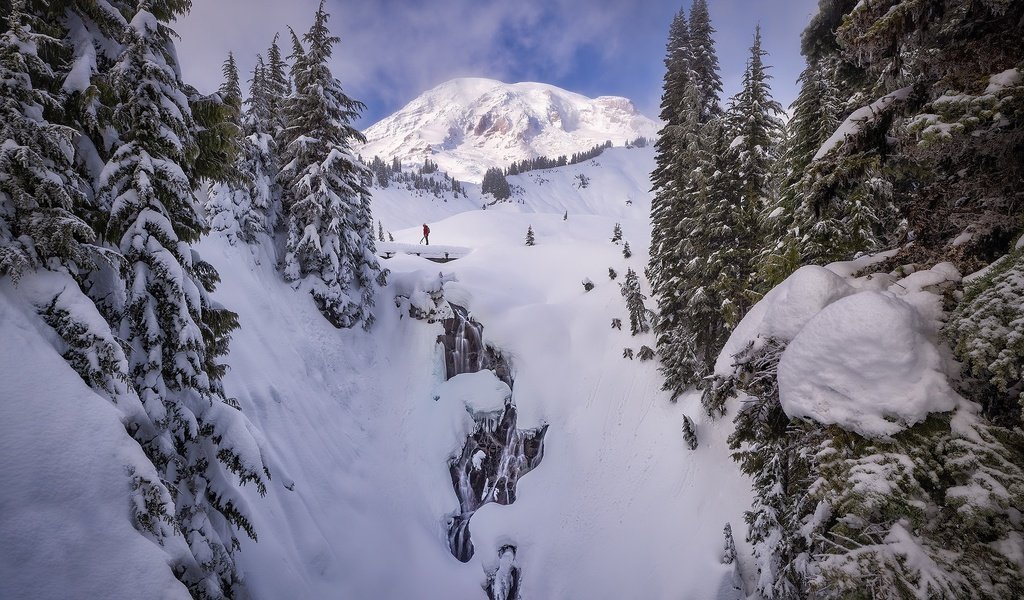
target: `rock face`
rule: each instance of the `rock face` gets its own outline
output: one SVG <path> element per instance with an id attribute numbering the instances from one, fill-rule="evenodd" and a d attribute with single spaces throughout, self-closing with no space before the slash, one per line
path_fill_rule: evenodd
<path id="1" fill-rule="evenodd" d="M 465 563 L 472 558 L 474 550 L 469 531 L 470 518 L 478 508 L 490 502 L 507 505 L 516 500 L 516 484 L 520 478 L 538 465 L 543 457 L 543 443 L 548 425 L 535 429 L 519 430 L 516 425 L 517 413 L 511 394 L 501 410 L 474 414 L 476 426 L 467 439 L 462 452 L 448 464 L 453 486 L 459 501 L 459 512 L 451 520 L 448 533 L 450 550 L 457 559 Z M 445 348 L 446 375 L 448 379 L 464 373 L 475 373 L 485 369 L 493 371 L 497 377 L 513 388 L 511 369 L 501 353 L 483 342 L 483 327 L 470 316 L 465 308 L 452 304 L 452 317 L 444 320 L 445 333 L 437 339 Z"/>
<path id="2" fill-rule="evenodd" d="M 658 129 L 657 123 L 639 113 L 630 100 L 620 97 L 604 96 L 593 99 L 547 84 L 527 82 L 510 84 L 484 78 L 462 78 L 446 82 L 424 93 L 397 112 L 365 130 L 367 143 L 357 150 L 365 157 L 379 156 L 386 161 L 396 158 L 406 163 L 422 164 L 427 157 L 459 180 L 480 182 L 488 167 L 507 167 L 511 162 L 541 156 L 553 158 L 583 151 L 609 140 L 619 146 L 640 136 L 654 139 Z"/>

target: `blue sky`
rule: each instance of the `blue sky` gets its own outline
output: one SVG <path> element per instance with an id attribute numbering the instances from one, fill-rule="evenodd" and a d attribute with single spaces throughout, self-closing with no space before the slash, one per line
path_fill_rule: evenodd
<path id="1" fill-rule="evenodd" d="M 349 94 L 368 105 L 358 124 L 362 128 L 395 111 L 426 89 L 457 76 L 481 76 L 508 81 L 542 81 L 590 96 L 618 95 L 630 98 L 648 116 L 657 117 L 667 29 L 672 18 L 682 5 L 688 13 L 691 0 L 433 0 L 327 0 L 332 30 L 342 38 L 331 66 Z M 318 0 L 194 0 L 192 13 L 174 25 L 181 38 L 179 53 L 185 79 L 202 90 L 214 90 L 219 83 L 221 62 L 228 51 L 234 51 L 243 71 L 251 70 L 256 53 L 264 51 L 276 31 L 286 36 L 288 24 L 301 33 L 307 28 Z M 817 0 L 709 0 L 726 98 L 737 91 L 755 26 L 760 24 L 773 75 L 773 93 L 787 107 L 797 93 L 795 79 L 804 65 L 799 52 L 799 34 L 815 10 Z"/>

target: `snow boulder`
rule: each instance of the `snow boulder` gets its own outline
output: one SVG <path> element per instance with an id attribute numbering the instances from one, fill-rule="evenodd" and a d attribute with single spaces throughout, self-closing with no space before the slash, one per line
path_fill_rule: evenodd
<path id="1" fill-rule="evenodd" d="M 716 362 L 715 375 L 728 376 L 732 371 L 733 357 L 753 342 L 755 350 L 769 338 L 776 338 L 787 342 L 793 339 L 810 320 L 828 305 L 857 291 L 842 277 L 823 267 L 810 265 L 802 267 L 773 289 L 749 311 L 733 332 Z"/>
<path id="2" fill-rule="evenodd" d="M 784 351 L 778 366 L 779 393 L 783 410 L 791 417 L 809 418 L 824 424 L 833 424 L 869 437 L 892 435 L 911 425 L 923 421 L 929 413 L 953 410 L 959 398 L 947 383 L 939 353 L 932 341 L 930 327 L 911 305 L 889 293 L 869 291 L 847 297 L 832 303 L 810 320 Z"/>

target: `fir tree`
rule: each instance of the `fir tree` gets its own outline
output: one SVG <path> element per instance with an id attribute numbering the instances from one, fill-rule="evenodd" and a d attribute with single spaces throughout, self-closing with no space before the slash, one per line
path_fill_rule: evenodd
<path id="1" fill-rule="evenodd" d="M 691 57 L 690 62 L 691 77 L 697 88 L 698 94 L 698 112 L 703 123 L 720 114 L 719 95 L 722 91 L 722 85 L 717 54 L 714 47 L 713 35 L 715 31 L 711 23 L 706 0 L 694 0 L 691 9 L 689 22 L 690 48 Z"/>
<path id="2" fill-rule="evenodd" d="M 295 35 L 294 91 L 287 100 L 285 113 L 288 126 L 282 135 L 284 167 L 281 172 L 287 215 L 287 250 L 284 260 L 284 277 L 290 281 L 304 281 L 321 312 L 335 327 L 371 326 L 374 319 L 371 311 L 376 287 L 383 284 L 386 272 L 381 270 L 375 255 L 368 191 L 363 184 L 369 173 L 357 160 L 351 149 L 352 142 L 366 141 L 352 123 L 364 105 L 348 97 L 330 71 L 328 63 L 338 38 L 330 34 L 327 23 L 329 17 L 321 1 L 309 31 L 302 38 L 310 47 L 305 51 Z"/>
<path id="3" fill-rule="evenodd" d="M 260 141 L 256 134 L 243 138 L 239 135 L 242 129 L 240 116 L 230 120 L 235 136 L 239 137 L 238 148 L 231 171 L 227 173 L 223 181 L 216 182 L 211 186 L 206 208 L 211 228 L 224 234 L 233 245 L 238 240 L 251 243 L 256 241 L 260 235 L 269 232 L 267 209 L 270 204 L 270 190 L 266 188 L 266 163 L 268 158 L 259 146 Z M 229 54 L 223 65 L 224 80 L 219 92 L 227 105 L 237 112 L 242 106 L 239 77 L 233 55 Z"/>
<path id="4" fill-rule="evenodd" d="M 732 101 L 728 115 L 730 132 L 734 139 L 729 149 L 738 155 L 739 201 L 751 216 L 756 215 L 769 198 L 769 175 L 777 156 L 776 149 L 781 137 L 783 125 L 779 117 L 783 112 L 781 105 L 772 99 L 767 68 L 762 59 L 767 53 L 762 49 L 760 27 L 757 26 L 745 72 L 741 91 Z M 756 230 L 746 234 L 752 240 L 758 237 Z"/>
<path id="5" fill-rule="evenodd" d="M 505 176 L 499 168 L 489 168 L 485 173 L 484 177 L 481 184 L 481 192 L 484 194 L 490 194 L 497 200 L 503 200 L 511 197 L 511 190 Z"/>
<path id="6" fill-rule="evenodd" d="M 723 534 L 725 540 L 722 558 L 722 564 L 732 564 L 736 562 L 737 556 L 737 552 L 733 535 L 732 528 L 730 523 L 726 523 L 723 530 Z"/>
<path id="7" fill-rule="evenodd" d="M 632 257 L 632 253 L 628 242 L 628 241 L 624 242 L 622 251 L 624 259 L 628 259 Z"/>
<path id="8" fill-rule="evenodd" d="M 662 317 L 659 321 L 662 370 L 665 380 L 664 386 L 675 398 L 691 385 L 702 383 L 715 361 L 731 325 L 735 324 L 743 308 L 736 300 L 741 297 L 745 282 L 740 234 L 742 229 L 738 222 L 737 188 L 735 180 L 735 155 L 730 153 L 723 119 L 715 119 L 704 125 L 692 151 L 695 169 L 686 187 L 689 208 L 681 214 L 678 226 L 682 239 L 674 258 L 677 264 L 668 285 L 668 292 L 659 299 Z"/>
<path id="9" fill-rule="evenodd" d="M 532 224 L 528 228 L 526 235 L 525 244 L 528 246 L 535 246 L 535 238 L 534 233 L 532 229 Z"/>
<path id="10" fill-rule="evenodd" d="M 800 91 L 791 108 L 792 117 L 786 125 L 777 161 L 772 174 L 773 184 L 776 189 L 774 196 L 757 217 L 763 239 L 756 258 L 758 274 L 756 284 L 756 291 L 763 294 L 782 281 L 800 265 L 799 241 L 801 232 L 795 221 L 796 209 L 812 179 L 805 176 L 809 164 L 817 151 L 839 125 L 838 117 L 842 109 L 833 61 L 811 60 L 799 77 Z"/>
<path id="11" fill-rule="evenodd" d="M 616 279 L 618 274 L 613 268 L 609 267 L 608 271 L 609 273 L 609 277 L 612 281 Z"/>
<path id="12" fill-rule="evenodd" d="M 691 70 L 690 64 L 692 59 L 688 24 L 682 8 L 674 17 L 670 27 L 666 48 L 665 67 L 660 118 L 665 123 L 656 142 L 656 166 L 651 176 L 654 194 L 651 209 L 652 233 L 650 255 L 651 282 L 656 294 L 660 294 L 662 274 L 671 263 L 670 256 L 676 238 L 674 228 L 680 182 L 686 173 L 686 165 L 679 162 L 690 140 L 690 119 L 697 116 L 684 110 L 687 105 L 684 101 L 690 88 Z"/>
<path id="13" fill-rule="evenodd" d="M 163 50 L 170 45 L 172 33 L 154 14 L 170 18 L 187 10 L 185 2 L 143 2 L 123 34 L 128 43 L 112 72 L 113 86 L 121 101 L 114 116 L 121 142 L 101 174 L 101 196 L 111 212 L 105 236 L 116 243 L 126 265 L 125 297 L 121 330 L 130 350 L 128 357 L 129 373 L 150 418 L 160 429 L 143 447 L 169 484 L 173 496 L 176 525 L 184 532 L 193 556 L 205 558 L 176 564 L 175 570 L 197 598 L 230 596 L 236 580 L 232 554 L 237 545 L 232 526 L 256 537 L 226 470 L 233 472 L 241 482 L 252 482 L 265 493 L 262 457 L 243 454 L 224 433 L 238 413 L 224 396 L 220 380 L 225 368 L 215 360 L 226 352 L 228 336 L 237 323 L 234 314 L 214 304 L 208 296 L 218 278 L 211 266 L 199 260 L 188 244 L 195 241 L 204 230 L 187 172 L 195 172 L 188 164 L 199 148 L 187 96 Z"/>
<path id="14" fill-rule="evenodd" d="M 646 345 L 641 345 L 641 346 L 637 353 L 637 358 L 642 362 L 652 360 L 655 358 L 654 350 Z"/>
<path id="15" fill-rule="evenodd" d="M 568 215 L 567 210 L 566 210 L 563 216 L 563 221 L 567 221 Z"/>
<path id="16" fill-rule="evenodd" d="M 620 223 L 615 223 L 613 230 L 613 234 L 611 240 L 612 243 L 617 243 L 622 241 L 622 229 Z"/>
<path id="17" fill-rule="evenodd" d="M 91 260 L 85 245 L 96 238 L 92 228 L 77 215 L 85 200 L 84 183 L 73 167 L 74 151 L 72 143 L 73 130 L 39 119 L 45 110 L 57 108 L 58 100 L 44 89 L 35 86 L 32 80 L 43 81 L 54 78 L 52 70 L 37 54 L 40 43 L 46 43 L 25 24 L 28 19 L 21 2 L 15 2 L 7 18 L 7 29 L 0 37 L 0 138 L 7 140 L 0 147 L 0 276 L 9 274 L 16 282 L 21 274 L 34 268 L 63 266 L 77 272 L 79 266 L 86 267 Z"/>
<path id="18" fill-rule="evenodd" d="M 648 332 L 650 328 L 647 318 L 647 310 L 643 303 L 647 297 L 642 293 L 636 272 L 628 268 L 620 291 L 625 300 L 627 309 L 629 316 L 632 336 Z"/>
<path id="19" fill-rule="evenodd" d="M 378 222 L 378 241 L 383 242 L 385 242 L 384 230 L 383 229 L 382 223 L 379 219 Z"/>

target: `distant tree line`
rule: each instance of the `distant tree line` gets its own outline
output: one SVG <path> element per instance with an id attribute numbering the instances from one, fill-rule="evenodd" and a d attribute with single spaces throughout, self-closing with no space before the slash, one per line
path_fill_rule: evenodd
<path id="1" fill-rule="evenodd" d="M 582 152 L 574 153 L 570 156 L 563 155 L 553 158 L 543 156 L 514 162 L 504 171 L 504 176 L 512 176 L 535 170 L 552 168 L 565 166 L 571 164 L 576 164 L 598 157 L 605 149 L 613 147 L 610 140 Z"/>
<path id="2" fill-rule="evenodd" d="M 400 160 L 395 158 L 389 163 L 384 161 L 378 156 L 374 156 L 368 165 L 376 185 L 382 188 L 389 188 L 392 184 L 403 185 L 408 190 L 419 190 L 428 192 L 437 197 L 441 197 L 446 194 L 468 197 L 460 181 L 439 169 L 438 165 L 428 157 L 424 159 L 424 163 L 408 172 L 403 170 Z"/>

